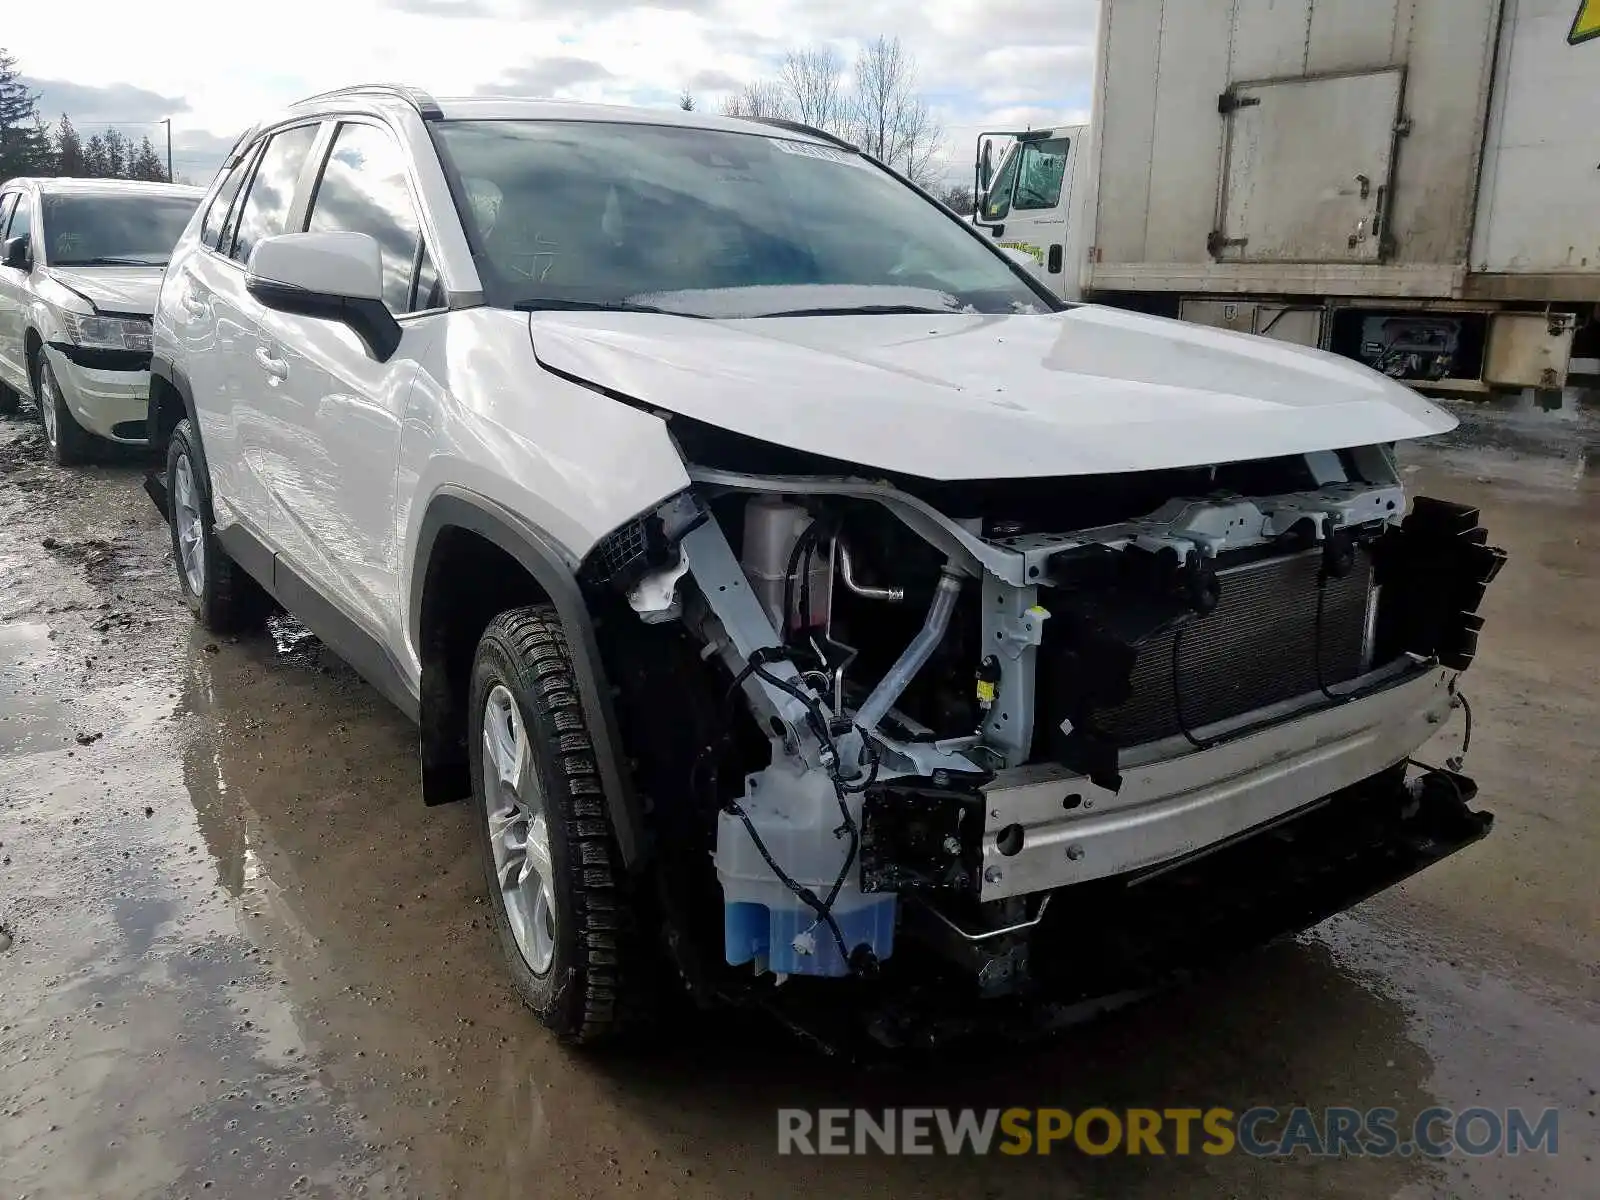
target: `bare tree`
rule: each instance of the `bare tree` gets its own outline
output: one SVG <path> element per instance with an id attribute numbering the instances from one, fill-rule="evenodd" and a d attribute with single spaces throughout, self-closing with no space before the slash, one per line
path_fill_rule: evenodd
<path id="1" fill-rule="evenodd" d="M 853 130 L 863 148 L 922 185 L 933 181 L 932 165 L 942 148 L 943 132 L 925 101 L 916 92 L 916 68 L 914 58 L 905 50 L 898 38 L 879 37 L 862 49 L 855 65 Z"/>
<path id="2" fill-rule="evenodd" d="M 888 39 L 880 36 L 860 51 L 855 66 L 855 122 L 858 139 L 863 148 L 885 162 L 892 161 L 898 149 L 899 129 L 910 89 L 911 68 L 898 38 Z"/>
<path id="3" fill-rule="evenodd" d="M 740 117 L 786 117 L 790 115 L 787 100 L 780 85 L 774 81 L 767 80 L 748 83 L 739 91 L 726 96 L 721 104 L 724 115 Z"/>
<path id="4" fill-rule="evenodd" d="M 696 108 L 696 99 L 693 94 L 689 89 L 685 88 L 680 94 L 678 103 L 681 110 L 686 111 L 694 111 Z"/>
<path id="5" fill-rule="evenodd" d="M 924 187 L 938 183 L 937 161 L 943 148 L 944 132 L 926 102 L 916 92 L 916 63 L 897 38 L 880 37 L 862 49 L 851 71 L 847 73 L 835 49 L 824 45 L 788 52 L 777 78 L 755 81 L 722 99 L 722 111 L 730 116 L 779 117 L 797 120 L 851 141 Z"/>
<path id="6" fill-rule="evenodd" d="M 827 45 L 788 52 L 777 82 L 785 94 L 785 99 L 795 119 L 841 137 L 849 132 L 851 115 L 844 88 L 844 67 L 836 51 Z"/>
<path id="7" fill-rule="evenodd" d="M 929 188 L 938 180 L 937 160 L 942 147 L 943 131 L 926 103 L 919 98 L 912 97 L 903 113 L 900 132 L 900 155 L 890 164 L 899 168 L 905 176 L 924 188 Z"/>
<path id="8" fill-rule="evenodd" d="M 973 212 L 973 194 L 970 184 L 950 184 L 941 189 L 938 193 L 938 198 L 949 207 L 961 215 L 967 215 Z"/>

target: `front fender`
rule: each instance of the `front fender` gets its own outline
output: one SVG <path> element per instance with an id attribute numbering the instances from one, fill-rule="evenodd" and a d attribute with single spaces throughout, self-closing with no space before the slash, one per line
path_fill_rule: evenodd
<path id="1" fill-rule="evenodd" d="M 455 487 L 443 487 L 431 499 L 421 520 L 411 575 L 407 622 L 412 630 L 419 630 L 429 562 L 441 531 L 452 528 L 464 529 L 495 545 L 519 563 L 558 611 L 565 629 L 597 765 L 623 862 L 632 869 L 643 857 L 645 840 L 643 813 L 629 773 L 623 767 L 622 740 L 591 617 L 573 569 L 564 551 L 547 533 L 490 498 Z M 429 736 L 428 688 L 421 689 L 423 737 Z M 424 783 L 426 798 L 428 781 L 425 754 Z"/>

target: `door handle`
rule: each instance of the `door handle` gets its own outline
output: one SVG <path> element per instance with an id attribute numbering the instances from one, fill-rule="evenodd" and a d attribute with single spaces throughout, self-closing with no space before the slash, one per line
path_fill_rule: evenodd
<path id="1" fill-rule="evenodd" d="M 257 347 L 254 353 L 255 359 L 264 371 L 275 379 L 282 380 L 287 378 L 289 371 L 288 363 L 283 359 L 274 357 L 266 347 Z"/>

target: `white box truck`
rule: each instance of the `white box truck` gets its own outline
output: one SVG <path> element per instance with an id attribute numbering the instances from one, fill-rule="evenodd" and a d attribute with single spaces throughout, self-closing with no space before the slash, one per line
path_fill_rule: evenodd
<path id="1" fill-rule="evenodd" d="M 1600 337 L 1600 0 L 1102 0 L 1092 125 L 979 138 L 977 219 L 1001 243 L 1028 250 L 1057 292 L 1315 346 L 1362 361 L 1424 390 L 1462 394 L 1508 389 L 1561 390 L 1575 365 L 1593 371 Z"/>

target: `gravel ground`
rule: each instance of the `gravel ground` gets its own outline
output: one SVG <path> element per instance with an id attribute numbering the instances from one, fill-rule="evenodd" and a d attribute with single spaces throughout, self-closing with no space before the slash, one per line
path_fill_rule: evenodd
<path id="1" fill-rule="evenodd" d="M 282 1196 L 1151 1197 L 1599 1196 L 1600 1104 L 1600 794 L 1600 484 L 1587 471 L 1600 446 L 1593 418 L 1571 414 L 1470 414 L 1461 432 L 1406 460 L 1412 489 L 1476 503 L 1511 562 L 1489 596 L 1483 652 L 1464 682 L 1478 716 L 1469 768 L 1499 822 L 1489 840 L 1299 939 L 1029 1052 L 972 1048 L 942 1063 L 863 1074 L 792 1045 L 776 1031 L 705 1023 L 644 1057 L 599 1060 L 559 1049 L 515 1002 L 499 968 L 464 805 L 427 811 L 417 797 L 413 730 L 342 664 L 287 618 L 258 638 L 215 640 L 196 627 L 177 599 L 165 529 L 141 490 L 138 462 L 62 471 L 47 464 L 29 413 L 0 423 L 0 1197 Z M 1559 1106 L 1560 1154 L 1483 1159 L 1254 1160 L 1246 1157 L 778 1158 L 775 1110 L 782 1106 L 1276 1106 Z M 1437 758 L 1455 751 L 1460 729 L 1442 733 Z"/>

